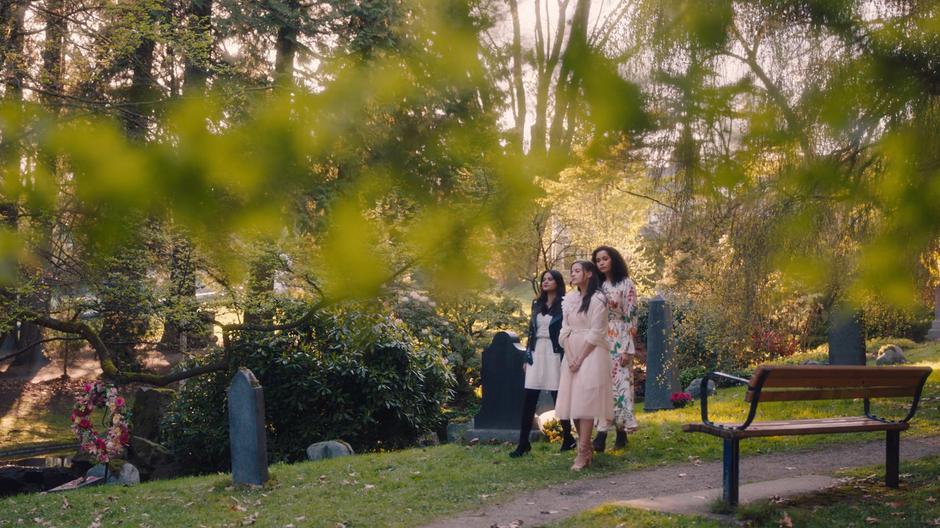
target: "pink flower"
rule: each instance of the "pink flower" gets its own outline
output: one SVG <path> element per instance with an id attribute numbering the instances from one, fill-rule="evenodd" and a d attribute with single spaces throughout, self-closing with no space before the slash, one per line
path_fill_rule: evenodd
<path id="1" fill-rule="evenodd" d="M 82 429 L 90 429 L 92 426 L 91 421 L 87 418 L 81 418 L 83 419 L 79 422 L 78 427 Z"/>
<path id="2" fill-rule="evenodd" d="M 123 397 L 117 397 L 114 403 L 115 407 L 120 408 L 121 408 L 125 405 L 125 401 Z"/>

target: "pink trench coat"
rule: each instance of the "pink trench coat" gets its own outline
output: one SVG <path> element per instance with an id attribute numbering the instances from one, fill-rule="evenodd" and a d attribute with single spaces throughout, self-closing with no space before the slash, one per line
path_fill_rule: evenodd
<path id="1" fill-rule="evenodd" d="M 559 339 L 562 346 L 565 350 L 565 355 L 562 361 L 558 397 L 555 407 L 556 415 L 559 419 L 578 419 L 583 418 L 613 420 L 613 410 L 611 366 L 608 348 L 608 313 L 604 296 L 600 291 L 592 298 L 587 312 L 579 312 L 581 301 L 581 294 L 576 291 L 566 295 L 562 301 L 563 321 Z M 569 359 L 581 355 L 589 343 L 596 347 L 583 361 L 578 371 L 572 374 L 568 364 Z"/>

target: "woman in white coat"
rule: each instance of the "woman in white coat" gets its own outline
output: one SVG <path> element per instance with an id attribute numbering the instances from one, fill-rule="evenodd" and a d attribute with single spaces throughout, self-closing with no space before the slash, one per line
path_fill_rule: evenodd
<path id="1" fill-rule="evenodd" d="M 562 301 L 563 321 L 559 340 L 566 353 L 562 361 L 562 369 L 556 406 L 556 414 L 559 419 L 572 419 L 578 432 L 578 452 L 571 469 L 578 471 L 590 465 L 593 457 L 593 449 L 591 443 L 591 431 L 595 420 L 605 423 L 613 418 L 612 390 L 607 338 L 608 328 L 607 309 L 603 294 L 600 290 L 597 271 L 592 263 L 587 261 L 576 261 L 571 268 L 570 282 L 578 291 L 567 294 Z"/>

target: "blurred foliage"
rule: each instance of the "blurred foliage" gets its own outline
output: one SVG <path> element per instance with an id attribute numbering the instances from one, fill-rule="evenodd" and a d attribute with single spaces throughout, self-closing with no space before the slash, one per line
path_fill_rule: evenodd
<path id="1" fill-rule="evenodd" d="M 342 438 L 359 451 L 399 448 L 413 445 L 418 437 L 429 431 L 436 432 L 445 423 L 441 408 L 450 398 L 454 379 L 436 342 L 424 340 L 391 314 L 365 306 L 349 306 L 320 313 L 307 329 L 288 332 L 245 332 L 237 336 L 232 352 L 237 355 L 236 364 L 250 368 L 264 388 L 269 460 L 274 461 L 296 461 L 304 458 L 306 446 L 314 442 Z M 222 471 L 229 464 L 226 392 L 234 371 L 215 372 L 187 382 L 165 417 L 162 428 L 164 440 L 192 471 Z M 284 318 L 296 317 L 306 308 L 301 304 L 281 302 L 278 310 Z"/>

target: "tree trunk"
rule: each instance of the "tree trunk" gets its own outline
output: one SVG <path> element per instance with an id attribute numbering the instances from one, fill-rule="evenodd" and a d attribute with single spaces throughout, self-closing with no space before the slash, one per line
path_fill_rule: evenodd
<path id="1" fill-rule="evenodd" d="M 521 34 L 518 4 L 517 0 L 509 0 L 513 31 L 512 52 L 513 65 L 512 70 L 512 81 L 516 104 L 513 110 L 515 121 L 512 135 L 517 143 L 518 152 L 522 152 L 524 148 L 524 138 L 527 113 L 526 96 L 523 80 Z"/>
<path id="2" fill-rule="evenodd" d="M 294 83 L 294 64 L 297 47 L 297 40 L 299 29 L 298 12 L 300 8 L 299 0 L 287 0 L 287 13 L 279 22 L 276 38 L 276 50 L 274 74 L 274 81 L 276 86 L 289 89 Z"/>
<path id="3" fill-rule="evenodd" d="M 184 60 L 184 70 L 183 91 L 184 95 L 200 95 L 205 93 L 209 76 L 209 65 L 211 61 L 212 42 L 211 33 L 211 16 L 213 4 L 213 0 L 191 0 L 187 10 L 187 24 L 190 31 L 194 34 L 202 32 L 210 33 L 209 46 L 206 50 L 198 47 L 187 51 Z"/>
<path id="4" fill-rule="evenodd" d="M 572 106 L 576 104 L 576 96 L 581 84 L 581 80 L 575 68 L 577 62 L 585 60 L 589 51 L 587 39 L 587 29 L 591 0 L 578 0 L 572 20 L 568 42 L 562 62 L 556 89 L 555 106 L 551 128 L 549 132 L 549 161 L 554 167 L 558 167 L 562 161 L 568 157 L 568 152 L 564 152 L 564 141 L 566 126 L 570 128 L 576 126 L 573 120 L 566 119 L 572 112 Z"/>

